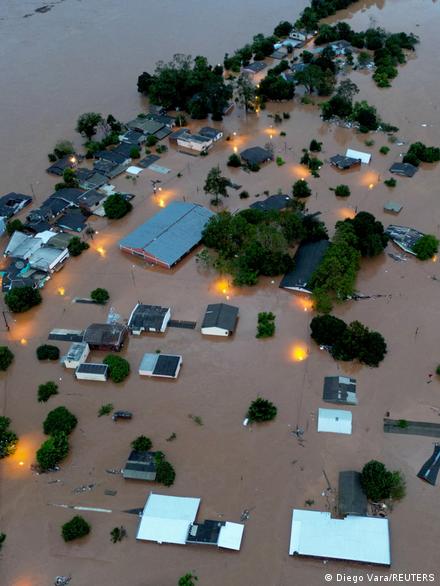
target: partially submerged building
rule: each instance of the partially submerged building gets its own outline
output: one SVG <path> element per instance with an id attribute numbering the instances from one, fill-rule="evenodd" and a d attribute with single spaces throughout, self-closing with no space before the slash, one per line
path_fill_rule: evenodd
<path id="1" fill-rule="evenodd" d="M 354 158 L 338 154 L 333 156 L 329 159 L 332 166 L 336 167 L 340 170 L 346 170 L 361 165 L 361 160 L 358 158 Z"/>
<path id="2" fill-rule="evenodd" d="M 11 192 L 7 194 L 0 197 L 0 217 L 8 219 L 16 214 L 32 202 L 32 197 L 19 193 Z"/>
<path id="3" fill-rule="evenodd" d="M 171 317 L 171 309 L 166 307 L 157 306 L 138 303 L 133 310 L 128 321 L 128 327 L 131 333 L 135 335 L 139 335 L 143 332 L 150 332 L 161 333 L 165 332 L 168 323 Z"/>
<path id="4" fill-rule="evenodd" d="M 213 145 L 213 139 L 203 135 L 199 134 L 193 134 L 189 131 L 187 131 L 178 135 L 176 139 L 177 145 L 182 148 L 197 152 L 197 153 L 204 152 L 208 151 Z"/>
<path id="5" fill-rule="evenodd" d="M 301 243 L 297 250 L 294 260 L 294 267 L 290 272 L 286 273 L 280 283 L 280 288 L 312 294 L 310 282 L 313 275 L 319 266 L 330 244 L 328 240 L 323 239 L 315 242 L 311 242 Z"/>
<path id="6" fill-rule="evenodd" d="M 66 368 L 72 369 L 76 369 L 78 366 L 86 361 L 90 351 L 88 344 L 83 342 L 73 342 L 69 348 L 67 353 L 61 360 L 63 364 Z"/>
<path id="7" fill-rule="evenodd" d="M 330 403 L 351 405 L 355 405 L 358 403 L 356 393 L 356 381 L 355 379 L 343 376 L 324 377 L 323 400 Z"/>
<path id="8" fill-rule="evenodd" d="M 214 215 L 211 211 L 197 204 L 182 202 L 173 202 L 120 241 L 120 250 L 142 258 L 146 261 L 169 269 L 180 261 L 200 243 L 203 231 L 210 218 Z"/>
<path id="9" fill-rule="evenodd" d="M 435 443 L 434 450 L 431 456 L 424 464 L 417 475 L 421 479 L 434 486 L 436 485 L 437 478 L 440 468 L 440 443 Z"/>
<path id="10" fill-rule="evenodd" d="M 123 469 L 123 478 L 126 479 L 150 481 L 156 481 L 156 460 L 155 458 L 156 452 L 146 451 L 140 451 L 132 450 Z"/>
<path id="11" fill-rule="evenodd" d="M 254 62 L 249 64 L 243 67 L 243 72 L 252 75 L 259 73 L 265 69 L 266 67 L 267 69 L 267 64 L 263 61 L 256 61 Z"/>
<path id="12" fill-rule="evenodd" d="M 399 214 L 403 207 L 403 205 L 397 202 L 390 200 L 383 205 L 384 212 L 394 214 Z"/>
<path id="13" fill-rule="evenodd" d="M 239 309 L 234 306 L 222 303 L 208 305 L 201 328 L 201 333 L 205 335 L 224 336 L 231 336 L 235 331 L 238 318 Z"/>
<path id="14" fill-rule="evenodd" d="M 345 157 L 347 158 L 356 160 L 360 160 L 362 164 L 369 164 L 371 160 L 371 154 L 365 152 L 359 151 L 352 149 L 347 149 Z"/>
<path id="15" fill-rule="evenodd" d="M 77 367 L 75 371 L 75 377 L 79 380 L 84 380 L 105 382 L 108 379 L 109 369 L 108 365 L 101 363 L 90 363 L 84 362 Z"/>
<path id="16" fill-rule="evenodd" d="M 339 476 L 338 501 L 338 508 L 340 516 L 355 515 L 363 516 L 367 515 L 368 507 L 368 501 L 365 493 L 362 487 L 361 480 L 361 475 L 358 471 L 340 471 Z"/>
<path id="17" fill-rule="evenodd" d="M 418 168 L 410 163 L 394 163 L 389 170 L 391 173 L 396 174 L 400 176 L 411 177 L 417 172 Z"/>
<path id="18" fill-rule="evenodd" d="M 387 518 L 371 517 L 349 515 L 343 519 L 332 518 L 329 512 L 293 509 L 289 550 L 290 555 L 304 556 L 361 562 L 389 566 L 391 562 L 389 526 Z"/>
<path id="19" fill-rule="evenodd" d="M 249 166 L 258 166 L 266 162 L 274 160 L 273 153 L 268 150 L 258 146 L 254 147 L 251 147 L 241 152 L 240 155 L 241 159 Z"/>
<path id="20" fill-rule="evenodd" d="M 182 355 L 174 355 L 158 353 L 145 353 L 139 367 L 139 374 L 145 376 L 168 378 L 176 379 L 178 377 L 182 363 Z"/>
<path id="21" fill-rule="evenodd" d="M 245 525 L 241 524 L 228 522 L 206 521 L 200 524 L 195 523 L 201 499 L 197 498 L 168 496 L 151 493 L 143 510 L 136 538 L 139 540 L 152 541 L 159 543 L 170 543 L 183 545 L 188 544 L 208 544 L 236 551 L 240 550 Z"/>
<path id="22" fill-rule="evenodd" d="M 281 211 L 287 208 L 292 201 L 292 199 L 289 195 L 283 194 L 276 194 L 270 196 L 264 200 L 256 202 L 250 205 L 250 209 L 255 209 L 263 211 Z"/>
<path id="23" fill-rule="evenodd" d="M 344 434 L 352 434 L 352 413 L 349 411 L 319 408 L 318 411 L 318 419 L 317 432 L 326 432 Z"/>
<path id="24" fill-rule="evenodd" d="M 407 253 L 415 255 L 413 248 L 417 241 L 421 239 L 424 235 L 424 234 L 412 228 L 406 227 L 404 226 L 390 225 L 386 228 L 385 232 L 393 242 Z"/>
<path id="25" fill-rule="evenodd" d="M 215 142 L 219 141 L 223 136 L 223 131 L 220 130 L 212 127 L 209 127 L 205 126 L 207 127 L 202 127 L 198 132 L 199 135 L 206 137 L 210 139 Z"/>
<path id="26" fill-rule="evenodd" d="M 83 342 L 88 344 L 91 350 L 120 351 L 124 345 L 128 333 L 128 329 L 125 325 L 117 323 L 105 324 L 93 323 L 84 331 Z"/>

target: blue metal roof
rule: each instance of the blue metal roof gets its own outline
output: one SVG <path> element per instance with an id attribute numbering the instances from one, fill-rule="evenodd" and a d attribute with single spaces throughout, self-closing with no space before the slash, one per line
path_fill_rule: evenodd
<path id="1" fill-rule="evenodd" d="M 120 241 L 120 248 L 141 249 L 170 266 L 173 265 L 201 241 L 203 228 L 214 214 L 209 210 L 197 204 L 182 202 L 173 202 Z"/>

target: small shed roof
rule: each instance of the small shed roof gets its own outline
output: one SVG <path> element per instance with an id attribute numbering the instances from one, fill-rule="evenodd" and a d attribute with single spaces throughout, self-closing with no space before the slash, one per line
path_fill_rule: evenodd
<path id="1" fill-rule="evenodd" d="M 318 408 L 318 432 L 327 432 L 345 434 L 352 434 L 352 414 L 350 411 L 346 411 L 333 409 L 328 409 Z"/>
<path id="2" fill-rule="evenodd" d="M 216 327 L 233 332 L 235 331 L 239 311 L 238 307 L 222 303 L 217 304 L 212 304 L 208 305 L 201 328 L 205 328 Z"/>
<path id="3" fill-rule="evenodd" d="M 361 483 L 361 476 L 359 472 L 355 471 L 341 471 L 339 474 L 339 488 L 338 492 L 339 504 L 339 513 L 344 516 L 347 515 L 360 515 L 362 516 L 367 514 L 368 505 L 367 498 L 363 490 Z"/>
<path id="4" fill-rule="evenodd" d="M 164 543 L 185 544 L 190 526 L 194 521 L 196 517 L 200 503 L 200 498 L 179 497 L 162 495 L 151 493 L 144 508 L 138 530 L 137 539 L 144 540 L 155 541 L 159 543 Z"/>
<path id="5" fill-rule="evenodd" d="M 100 363 L 85 363 L 87 362 L 81 364 L 76 368 L 75 372 L 77 373 L 92 374 L 107 375 L 108 365 Z"/>
<path id="6" fill-rule="evenodd" d="M 328 240 L 324 239 L 318 241 L 301 243 L 295 255 L 295 262 L 294 267 L 290 272 L 286 273 L 280 283 L 280 287 L 283 288 L 311 293 L 309 282 L 322 260 L 330 244 Z"/>
<path id="7" fill-rule="evenodd" d="M 156 465 L 155 456 L 156 452 L 144 451 L 140 451 L 132 450 L 125 465 L 123 472 L 123 477 L 126 479 L 130 479 L 152 481 L 156 480 Z"/>
<path id="8" fill-rule="evenodd" d="M 346 157 L 359 160 L 364 164 L 369 164 L 371 159 L 371 154 L 369 153 L 364 152 L 351 149 L 347 149 L 346 153 Z"/>
<path id="9" fill-rule="evenodd" d="M 415 254 L 413 248 L 415 244 L 424 234 L 412 228 L 403 226 L 394 225 L 390 225 L 386 228 L 385 232 L 391 239 L 394 243 L 405 251 L 411 254 Z"/>
<path id="10" fill-rule="evenodd" d="M 85 351 L 88 350 L 88 344 L 83 342 L 73 342 L 69 348 L 67 354 L 64 359 L 72 361 L 76 361 L 80 359 Z"/>
<path id="11" fill-rule="evenodd" d="M 218 540 L 218 547 L 222 547 L 228 549 L 239 551 L 241 547 L 241 543 L 244 530 L 244 525 L 230 522 L 226 522 L 224 526 L 221 528 Z"/>
<path id="12" fill-rule="evenodd" d="M 173 355 L 158 353 L 145 353 L 139 367 L 139 372 L 151 372 L 151 374 L 156 376 L 175 377 L 178 370 L 179 370 L 182 359 L 181 355 Z"/>
<path id="13" fill-rule="evenodd" d="M 325 377 L 324 379 L 323 400 L 327 402 L 354 405 L 358 403 L 356 395 L 356 381 L 355 379 L 343 376 L 333 376 L 331 377 Z"/>
<path id="14" fill-rule="evenodd" d="M 432 485 L 435 486 L 437 478 L 440 468 L 440 444 L 436 443 L 434 449 L 433 453 L 431 456 L 424 464 L 417 475 L 418 477 Z"/>
<path id="15" fill-rule="evenodd" d="M 403 205 L 397 202 L 390 200 L 384 204 L 384 211 L 397 214 L 403 209 Z"/>

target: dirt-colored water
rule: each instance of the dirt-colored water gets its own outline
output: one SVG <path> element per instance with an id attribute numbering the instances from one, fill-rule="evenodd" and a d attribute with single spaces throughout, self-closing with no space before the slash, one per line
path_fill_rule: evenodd
<path id="1" fill-rule="evenodd" d="M 0 406 L 21 438 L 18 453 L 0 464 L 0 529 L 8 534 L 1 556 L 0 584 L 7 586 L 47 586 L 57 574 L 72 575 L 72 586 L 89 584 L 111 586 L 175 586 L 180 575 L 194 569 L 203 586 L 279 586 L 324 584 L 324 573 L 346 572 L 367 578 L 366 572 L 389 573 L 344 563 L 290 558 L 288 552 L 292 508 L 313 500 L 315 509 L 333 509 L 335 496 L 321 496 L 327 487 L 324 471 L 335 489 L 340 469 L 359 468 L 373 457 L 406 474 L 408 495 L 390 514 L 393 572 L 438 571 L 438 489 L 422 483 L 415 475 L 432 450 L 433 439 L 382 434 L 382 418 L 388 410 L 393 418 L 439 421 L 440 382 L 425 383 L 439 361 L 437 326 L 440 270 L 437 263 L 409 260 L 399 263 L 386 256 L 362 264 L 357 287 L 362 293 L 389 295 L 381 299 L 344 303 L 335 312 L 348 321 L 358 319 L 385 334 L 390 352 L 378 370 L 335 362 L 311 342 L 308 329 L 310 318 L 299 298 L 278 288 L 279 279 L 265 279 L 253 290 L 237 290 L 198 267 L 192 255 L 172 271 L 150 269 L 119 252 L 117 241 L 172 199 L 210 203 L 201 189 L 208 170 L 218 162 L 228 175 L 251 194 L 251 200 L 240 200 L 234 189 L 225 203 L 231 210 L 244 208 L 265 190 L 289 192 L 293 182 L 306 173 L 298 164 L 302 149 L 314 138 L 324 141 L 323 159 L 351 147 L 373 152 L 371 166 L 342 176 L 325 164 L 318 179 L 310 179 L 314 194 L 307 203 L 311 211 L 320 210 L 328 226 L 362 209 L 372 212 L 385 223 L 399 223 L 439 235 L 438 167 L 425 166 L 412 180 L 399 179 L 394 192 L 383 185 L 390 163 L 397 160 L 406 147 L 393 144 L 387 157 L 378 153 L 387 136 L 374 134 L 375 146 L 364 146 L 365 136 L 321 123 L 315 108 L 296 103 L 275 105 L 255 116 L 236 111 L 220 124 L 233 139 L 217 145 L 207 158 L 196 159 L 171 150 L 161 160 L 172 171 L 164 177 L 147 170 L 134 183 L 121 176 L 114 184 L 136 194 L 134 212 L 119 222 L 96 221 L 97 234 L 85 255 L 73 260 L 43 289 L 44 304 L 24 316 L 7 316 L 12 328 L 0 336 L 15 352 L 15 363 L 0 380 Z M 73 129 L 78 113 L 95 109 L 125 119 L 140 111 L 144 103 L 135 90 L 137 73 L 178 51 L 205 54 L 214 62 L 259 31 L 268 33 L 282 17 L 293 21 L 306 2 L 251 3 L 159 2 L 74 1 L 54 2 L 47 13 L 33 13 L 40 3 L 4 1 L 0 9 L 1 191 L 29 191 L 31 183 L 39 200 L 49 194 L 56 180 L 45 174 L 46 154 L 59 138 L 75 138 Z M 125 319 L 137 301 L 171 306 L 175 318 L 200 322 L 207 303 L 228 298 L 241 309 L 237 335 L 225 341 L 203 339 L 199 331 L 169 329 L 165 335 L 131 338 L 125 352 L 133 371 L 125 385 L 78 383 L 61 365 L 36 363 L 35 350 L 53 327 L 78 328 L 106 319 L 108 308 L 72 304 L 72 297 L 86 295 L 98 285 L 110 290 L 111 304 Z M 422 38 L 415 58 L 411 58 L 389 90 L 378 90 L 367 75 L 352 74 L 364 97 L 376 105 L 385 120 L 399 126 L 401 140 L 440 144 L 438 101 L 438 3 L 418 0 L 359 2 L 346 16 L 354 27 L 365 28 L 372 21 L 388 29 L 414 31 Z M 199 546 L 175 546 L 136 542 L 137 518 L 122 511 L 143 506 L 149 491 L 203 498 L 199 518 L 238 520 L 243 509 L 251 509 L 240 554 Z M 325 375 L 346 373 L 358 379 L 359 406 L 353 408 L 353 436 L 317 434 L 316 419 Z M 143 432 L 175 465 L 178 479 L 171 489 L 127 481 L 104 471 L 123 466 L 131 440 Z M 71 438 L 72 452 L 57 474 L 34 476 L 29 467 L 43 438 L 41 423 L 50 409 L 65 404 L 80 420 Z M 229 153 L 271 141 L 286 163 L 282 168 L 272 164 L 253 175 L 224 167 Z M 183 354 L 184 366 L 176 383 L 141 379 L 136 372 L 143 353 L 157 350 Z M 112 509 L 112 513 L 85 513 L 94 528 L 82 544 L 63 545 L 59 528 L 73 513 L 53 504 L 70 504 Z M 241 423 L 250 401 L 261 393 L 278 405 L 278 418 L 269 425 L 244 428 Z M 254 339 L 258 311 L 273 311 L 277 317 L 276 337 L 265 342 Z M 109 417 L 96 418 L 100 405 L 106 403 L 135 412 L 133 421 L 114 424 Z M 61 393 L 46 404 L 36 403 L 37 385 L 48 380 L 58 381 Z M 109 530 L 122 523 L 128 529 L 128 539 L 117 545 L 110 544 Z M 397 219 L 382 212 L 386 200 L 399 200 L 405 207 Z M 344 201 L 327 189 L 343 182 L 349 185 L 353 195 Z M 291 118 L 275 129 L 268 113 L 290 111 Z M 306 430 L 304 448 L 290 433 L 298 424 Z M 151 195 L 151 179 L 162 179 L 162 193 Z M 76 495 L 74 487 L 94 483 L 94 490 Z M 296 345 L 306 350 L 306 360 L 294 361 Z M 188 414 L 201 416 L 202 426 L 189 419 Z M 116 497 L 103 494 L 106 489 L 118 491 Z M 165 441 L 174 431 L 176 440 Z"/>

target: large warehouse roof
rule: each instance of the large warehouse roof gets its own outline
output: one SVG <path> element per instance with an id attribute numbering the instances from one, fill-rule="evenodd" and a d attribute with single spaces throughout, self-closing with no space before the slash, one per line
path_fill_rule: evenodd
<path id="1" fill-rule="evenodd" d="M 130 252 L 143 256 L 147 259 L 170 267 L 174 265 L 200 242 L 202 237 L 202 232 L 210 217 L 214 215 L 211 211 L 197 204 L 181 202 L 173 202 L 120 241 L 120 247 Z"/>
<path id="2" fill-rule="evenodd" d="M 385 565 L 390 565 L 390 545 L 388 519 L 373 517 L 348 516 L 342 520 L 331 518 L 331 514 L 327 512 L 294 509 L 292 516 L 291 534 L 289 554 L 357 561 Z"/>

